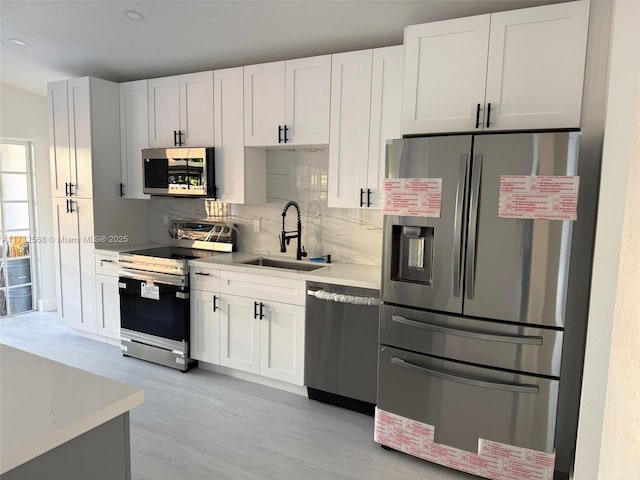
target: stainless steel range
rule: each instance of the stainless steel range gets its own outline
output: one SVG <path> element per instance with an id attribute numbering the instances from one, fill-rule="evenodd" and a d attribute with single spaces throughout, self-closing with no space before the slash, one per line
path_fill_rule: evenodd
<path id="1" fill-rule="evenodd" d="M 192 362 L 189 356 L 189 319 L 190 311 L 189 288 L 189 260 L 208 257 L 234 251 L 236 243 L 235 225 L 220 221 L 175 220 L 171 223 L 169 231 L 170 241 L 169 245 L 119 254 L 119 280 L 121 327 L 121 348 L 124 355 L 138 358 L 186 371 Z"/>

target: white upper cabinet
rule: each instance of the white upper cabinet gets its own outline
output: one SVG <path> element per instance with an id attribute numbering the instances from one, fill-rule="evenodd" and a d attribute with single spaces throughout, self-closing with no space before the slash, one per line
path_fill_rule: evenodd
<path id="1" fill-rule="evenodd" d="M 303 145 L 328 143 L 329 131 L 329 112 L 331 55 L 321 56 L 256 65 L 244 67 L 244 84 L 245 146 L 275 146 L 283 144 Z"/>
<path id="2" fill-rule="evenodd" d="M 367 180 L 371 86 L 372 49 L 350 52 L 332 55 L 331 110 L 328 180 L 328 207 L 352 208 L 361 206 Z"/>
<path id="3" fill-rule="evenodd" d="M 50 154 L 52 189 L 52 195 L 55 197 L 64 197 L 68 195 L 68 186 L 70 181 L 75 182 L 75 178 L 71 178 L 69 137 L 69 125 L 68 104 L 67 81 L 62 81 L 52 82 L 48 84 L 48 99 Z"/>
<path id="4" fill-rule="evenodd" d="M 214 115 L 215 137 L 215 169 L 217 192 L 217 198 L 226 203 L 245 204 L 261 204 L 266 203 L 266 154 L 263 150 L 244 148 L 244 111 L 243 107 L 244 89 L 244 80 L 243 67 L 234 68 L 214 71 Z"/>
<path id="5" fill-rule="evenodd" d="M 188 146 L 213 146 L 213 71 L 203 72 L 148 80 L 149 136 L 149 147 Z"/>
<path id="6" fill-rule="evenodd" d="M 331 130 L 329 152 L 328 206 L 346 208 L 370 207 L 380 208 L 380 183 L 384 175 L 385 144 L 388 139 L 399 138 L 401 133 L 403 46 L 390 47 L 337 54 L 332 57 Z"/>
<path id="7" fill-rule="evenodd" d="M 576 1 L 412 26 L 405 29 L 405 66 L 403 116 L 403 134 L 488 130 L 563 128 L 579 127 L 583 84 L 589 9 L 589 0 Z"/>
<path id="8" fill-rule="evenodd" d="M 579 127 L 581 110 L 589 11 L 589 1 L 579 1 L 498 13 L 491 15 L 491 23 L 486 94 L 486 105 L 491 107 L 490 118 L 485 118 L 485 128 L 512 129 Z"/>
<path id="9" fill-rule="evenodd" d="M 120 102 L 120 131 L 121 153 L 122 185 L 121 193 L 124 198 L 139 199 L 149 199 L 149 195 L 143 194 L 143 174 L 141 150 L 149 147 L 148 136 L 148 120 L 148 97 L 147 80 L 129 82 L 119 84 Z"/>
<path id="10" fill-rule="evenodd" d="M 403 130 L 404 134 L 471 130 L 475 128 L 477 111 L 484 105 L 486 70 L 490 19 L 489 15 L 477 16 L 410 26 L 405 29 L 405 68 L 404 75 Z"/>
<path id="11" fill-rule="evenodd" d="M 385 175 L 386 141 L 401 137 L 402 88 L 403 84 L 403 58 L 404 50 L 402 45 L 383 48 L 374 49 L 372 59 L 372 78 L 370 124 L 367 176 L 367 207 L 381 208 L 381 183 Z"/>

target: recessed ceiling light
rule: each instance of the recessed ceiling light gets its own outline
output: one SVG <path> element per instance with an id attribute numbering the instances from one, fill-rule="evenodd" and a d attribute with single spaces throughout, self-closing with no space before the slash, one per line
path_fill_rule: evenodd
<path id="1" fill-rule="evenodd" d="M 128 10 L 124 11 L 124 14 L 128 19 L 136 21 L 141 21 L 144 19 L 144 15 L 136 11 L 132 10 Z"/>
<path id="2" fill-rule="evenodd" d="M 25 41 L 17 38 L 12 38 L 8 40 L 10 41 L 9 42 L 15 45 L 22 46 L 26 46 L 30 45 Z"/>

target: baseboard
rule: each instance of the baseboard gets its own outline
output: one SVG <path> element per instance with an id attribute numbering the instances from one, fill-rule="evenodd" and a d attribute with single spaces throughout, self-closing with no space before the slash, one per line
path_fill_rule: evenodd
<path id="1" fill-rule="evenodd" d="M 226 367 L 212 364 L 198 360 L 198 368 L 209 371 L 229 376 L 243 380 L 286 391 L 292 393 L 307 397 L 307 392 L 305 387 L 291 384 L 263 377 L 259 375 L 241 371 Z"/>

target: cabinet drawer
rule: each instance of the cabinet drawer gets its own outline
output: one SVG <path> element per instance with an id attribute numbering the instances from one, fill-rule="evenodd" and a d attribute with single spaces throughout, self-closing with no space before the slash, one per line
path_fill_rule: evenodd
<path id="1" fill-rule="evenodd" d="M 118 276 L 118 252 L 103 252 L 95 251 L 95 274 L 97 275 Z"/>
<path id="2" fill-rule="evenodd" d="M 436 431 L 433 441 L 472 452 L 478 452 L 478 439 L 482 438 L 520 447 L 549 452 L 553 452 L 559 381 L 550 379 L 512 373 L 454 362 L 383 346 L 379 347 L 378 408 L 411 419 L 432 425 Z"/>
<path id="3" fill-rule="evenodd" d="M 560 373 L 560 367 L 563 335 L 561 331 L 439 314 L 413 309 L 382 305 L 380 320 L 380 343 L 426 354 L 511 370 L 558 377 Z"/>
<path id="4" fill-rule="evenodd" d="M 190 287 L 193 289 L 214 292 L 219 292 L 220 282 L 220 273 L 218 270 L 210 268 L 197 266 L 190 266 Z"/>
<path id="5" fill-rule="evenodd" d="M 274 301 L 288 304 L 301 305 L 305 304 L 305 280 L 294 280 L 286 278 L 274 277 L 266 275 L 255 275 L 224 271 L 220 273 L 220 292 L 233 295 Z"/>

